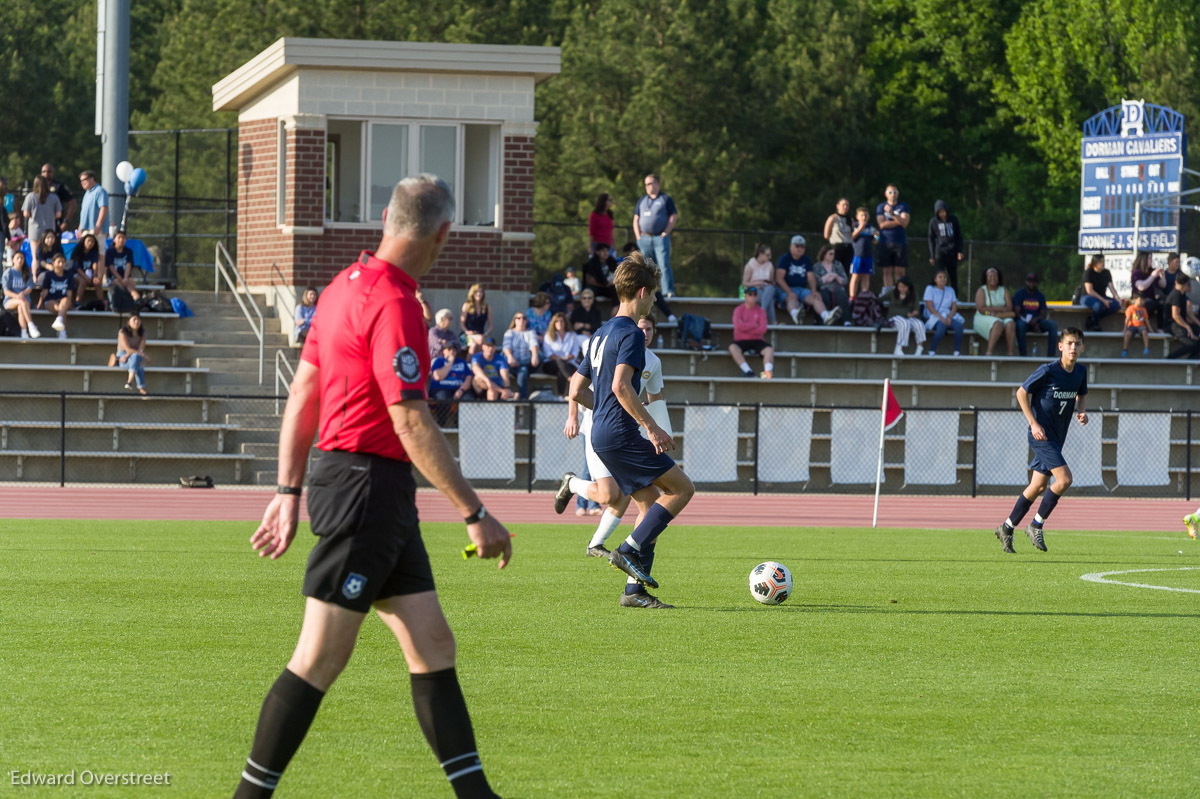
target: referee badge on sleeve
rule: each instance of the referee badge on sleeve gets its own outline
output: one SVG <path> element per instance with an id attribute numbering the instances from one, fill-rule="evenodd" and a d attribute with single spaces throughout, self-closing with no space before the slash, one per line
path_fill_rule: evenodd
<path id="1" fill-rule="evenodd" d="M 403 382 L 410 383 L 420 382 L 420 367 L 418 357 L 411 347 L 406 346 L 399 349 L 395 354 L 393 361 L 394 372 Z"/>

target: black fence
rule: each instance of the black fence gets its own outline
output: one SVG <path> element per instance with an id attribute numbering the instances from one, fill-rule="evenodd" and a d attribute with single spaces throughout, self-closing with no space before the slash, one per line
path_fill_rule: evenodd
<path id="1" fill-rule="evenodd" d="M 57 392 L 0 392 L 0 481 L 68 485 L 95 483 L 177 483 L 180 477 L 211 476 L 218 485 L 275 485 L 278 432 L 286 397 L 163 394 Z M 669 405 L 676 448 L 671 453 L 702 491 L 761 493 L 867 493 L 873 491 L 879 459 L 881 421 L 879 408 L 690 403 Z M 1008 408 L 913 408 L 884 436 L 882 490 L 888 494 L 953 495 L 1008 494 L 1027 483 L 1030 454 L 1023 414 Z M 1092 412 L 1087 427 L 1072 421 L 1064 453 L 1075 478 L 1071 495 L 1192 498 L 1198 487 L 1191 468 L 1200 448 L 1191 410 Z M 565 470 L 583 474 L 585 463 L 582 437 L 569 441 L 564 434 L 566 402 L 431 402 L 431 408 L 469 480 L 479 488 L 553 491 Z"/>

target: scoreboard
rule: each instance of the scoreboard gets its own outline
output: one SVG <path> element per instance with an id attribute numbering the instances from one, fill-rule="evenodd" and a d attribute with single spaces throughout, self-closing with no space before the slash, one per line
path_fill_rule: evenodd
<path id="1" fill-rule="evenodd" d="M 1142 210 L 1140 224 L 1134 211 L 1138 203 L 1176 204 L 1175 195 L 1182 190 L 1186 147 L 1181 114 L 1162 107 L 1124 101 L 1121 105 L 1108 109 L 1085 123 L 1081 152 L 1081 191 L 1078 248 L 1081 253 L 1112 251 L 1177 251 L 1180 245 L 1181 215 L 1179 210 Z M 1138 242 L 1134 241 L 1136 227 Z"/>

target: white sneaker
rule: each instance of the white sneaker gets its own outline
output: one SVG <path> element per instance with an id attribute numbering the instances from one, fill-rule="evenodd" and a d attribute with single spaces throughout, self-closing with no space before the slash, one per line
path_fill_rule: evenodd
<path id="1" fill-rule="evenodd" d="M 904 351 L 902 345 L 897 344 L 894 349 L 894 356 L 904 356 Z M 920 354 L 918 350 L 917 354 Z"/>
<path id="2" fill-rule="evenodd" d="M 65 330 L 65 322 L 62 316 L 57 316 L 52 323 L 51 327 L 57 331 L 61 331 Z"/>
<path id="3" fill-rule="evenodd" d="M 960 356 L 960 352 L 958 351 L 954 351 L 953 354 L 954 357 L 958 357 Z"/>
<path id="4" fill-rule="evenodd" d="M 30 337 L 28 332 L 26 329 L 22 329 L 20 334 L 20 338 L 27 341 Z"/>
<path id="5" fill-rule="evenodd" d="M 65 328 L 59 330 L 57 335 L 58 339 L 67 339 L 67 334 Z"/>
<path id="6" fill-rule="evenodd" d="M 916 356 L 921 356 L 924 352 L 924 346 L 919 343 L 914 354 Z"/>
<path id="7" fill-rule="evenodd" d="M 40 338 L 41 334 L 40 331 L 34 323 L 31 320 L 28 325 L 28 331 L 29 337 L 35 339 Z"/>
<path id="8" fill-rule="evenodd" d="M 677 324 L 678 322 L 677 317 L 672 314 L 668 316 L 667 321 L 668 324 Z"/>

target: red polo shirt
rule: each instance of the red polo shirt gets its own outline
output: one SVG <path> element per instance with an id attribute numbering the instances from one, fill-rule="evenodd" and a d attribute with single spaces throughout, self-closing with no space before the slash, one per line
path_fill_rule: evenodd
<path id="1" fill-rule="evenodd" d="M 301 357 L 320 369 L 320 404 L 318 448 L 326 451 L 337 450 L 373 454 L 405 461 L 410 460 L 395 432 L 387 408 L 405 399 L 426 399 L 430 360 L 422 309 L 415 297 L 417 285 L 413 278 L 395 266 L 364 250 L 357 261 L 337 275 L 320 297 Z"/>

